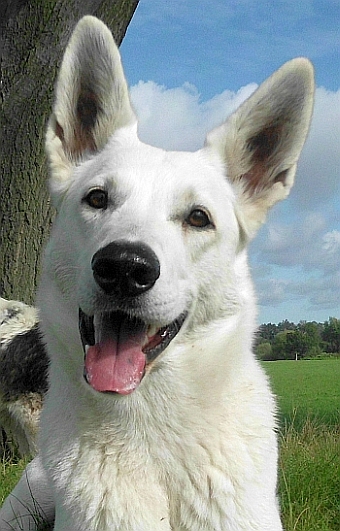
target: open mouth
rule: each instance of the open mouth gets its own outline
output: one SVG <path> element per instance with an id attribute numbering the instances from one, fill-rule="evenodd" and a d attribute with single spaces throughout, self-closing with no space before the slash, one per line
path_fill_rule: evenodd
<path id="1" fill-rule="evenodd" d="M 132 393 L 140 383 L 145 373 L 146 366 L 162 353 L 177 334 L 181 328 L 186 317 L 186 313 L 182 314 L 169 325 L 159 328 L 153 325 L 149 325 L 141 320 L 119 311 L 109 312 L 88 316 L 79 308 L 79 330 L 85 353 L 84 376 L 89 385 L 99 392 L 112 392 L 124 395 Z"/>

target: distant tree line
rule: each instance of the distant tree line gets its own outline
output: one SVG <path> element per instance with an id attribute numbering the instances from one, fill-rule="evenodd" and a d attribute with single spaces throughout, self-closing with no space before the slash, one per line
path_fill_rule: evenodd
<path id="1" fill-rule="evenodd" d="M 262 360 L 296 360 L 306 358 L 315 358 L 327 356 L 340 356 L 340 319 L 331 316 L 329 320 L 323 323 L 301 321 L 297 324 L 285 320 L 277 324 L 267 323 L 260 326 L 258 330 L 255 347 L 257 357 Z"/>

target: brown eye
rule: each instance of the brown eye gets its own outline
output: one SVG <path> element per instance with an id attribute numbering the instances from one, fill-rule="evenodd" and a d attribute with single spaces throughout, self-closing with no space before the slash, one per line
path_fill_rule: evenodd
<path id="1" fill-rule="evenodd" d="M 204 228 L 211 227 L 212 223 L 206 211 L 203 210 L 199 208 L 194 208 L 190 213 L 186 220 L 187 224 L 195 228 Z"/>
<path id="2" fill-rule="evenodd" d="M 98 188 L 90 190 L 90 191 L 85 197 L 84 199 L 89 206 L 96 209 L 106 209 L 108 204 L 108 195 L 106 191 L 102 189 Z"/>

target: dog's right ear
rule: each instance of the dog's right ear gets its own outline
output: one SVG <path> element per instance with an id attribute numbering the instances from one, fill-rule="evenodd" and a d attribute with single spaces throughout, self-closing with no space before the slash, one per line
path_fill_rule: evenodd
<path id="1" fill-rule="evenodd" d="M 288 62 L 263 83 L 253 95 L 246 101 L 228 118 L 226 122 L 209 133 L 206 142 L 207 147 L 220 155 L 227 176 L 237 195 L 237 214 L 244 231 L 251 239 L 265 219 L 268 211 L 275 203 L 285 198 L 293 185 L 296 165 L 307 135 L 312 114 L 314 89 L 313 68 L 310 62 L 304 58 L 298 58 Z"/>
<path id="2" fill-rule="evenodd" d="M 46 138 L 46 149 L 51 167 L 52 179 L 57 185 L 68 180 L 72 167 L 87 153 L 99 151 L 107 142 L 110 136 L 119 128 L 136 122 L 136 118 L 132 109 L 127 86 L 118 49 L 110 31 L 104 23 L 92 16 L 85 16 L 79 21 L 72 35 L 63 58 L 56 86 L 53 112 L 49 121 Z"/>

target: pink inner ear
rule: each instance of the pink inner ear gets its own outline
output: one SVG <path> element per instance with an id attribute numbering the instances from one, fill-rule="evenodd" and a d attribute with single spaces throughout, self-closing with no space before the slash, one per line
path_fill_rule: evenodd
<path id="1" fill-rule="evenodd" d="M 242 177 L 245 181 L 247 183 L 246 190 L 252 194 L 271 187 L 274 183 L 281 182 L 284 186 L 286 179 L 288 169 L 280 172 L 275 176 L 270 179 L 263 179 L 263 176 L 267 169 L 265 165 L 259 163 L 251 169 L 249 172 L 245 173 Z"/>
<path id="2" fill-rule="evenodd" d="M 82 90 L 79 95 L 78 101 L 77 103 L 76 114 L 79 121 L 79 126 L 90 135 L 95 126 L 99 109 L 97 100 L 96 95 L 93 91 L 89 90 Z"/>
<path id="3" fill-rule="evenodd" d="M 266 167 L 264 163 L 258 163 L 253 165 L 251 169 L 246 173 L 242 175 L 242 180 L 244 180 L 246 184 L 246 191 L 252 194 L 264 188 L 265 188 L 264 184 L 262 180 L 264 174 L 266 170 Z"/>
<path id="4" fill-rule="evenodd" d="M 273 153 L 279 144 L 283 132 L 283 128 L 282 124 L 272 124 L 260 131 L 253 137 L 249 140 L 248 145 L 248 149 L 253 152 L 253 157 L 255 161 L 266 161 Z"/>
<path id="5" fill-rule="evenodd" d="M 93 131 L 96 124 L 99 107 L 97 104 L 95 92 L 89 90 L 85 90 L 80 92 L 77 103 L 75 112 L 76 118 L 72 132 L 72 137 L 69 139 L 65 139 L 64 129 L 63 128 L 58 121 L 56 121 L 55 128 L 55 133 L 62 142 L 64 150 L 77 158 L 87 151 L 94 152 L 98 149 L 94 140 Z"/>
<path id="6" fill-rule="evenodd" d="M 273 165 L 273 156 L 281 141 L 283 133 L 283 124 L 275 124 L 267 127 L 260 131 L 248 141 L 247 149 L 252 152 L 252 158 L 251 156 L 252 165 L 251 169 L 241 177 L 247 182 L 246 190 L 252 193 L 268 188 L 275 182 L 284 182 L 286 173 L 286 171 L 280 173 L 269 181 L 266 175 L 270 164 Z"/>
<path id="7" fill-rule="evenodd" d="M 95 152 L 97 148 L 94 138 L 93 133 L 97 118 L 98 111 L 98 107 L 95 93 L 90 90 L 81 88 L 76 107 L 76 120 L 74 126 L 74 135 L 68 146 L 66 146 L 71 153 L 76 156 L 81 156 L 85 151 Z"/>

